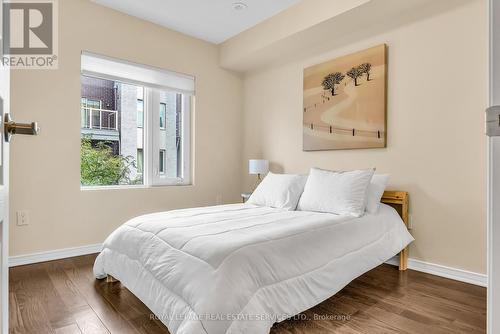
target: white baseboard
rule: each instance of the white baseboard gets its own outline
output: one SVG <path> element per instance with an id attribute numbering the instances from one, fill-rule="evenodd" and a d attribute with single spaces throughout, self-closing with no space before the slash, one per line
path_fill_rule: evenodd
<path id="1" fill-rule="evenodd" d="M 94 245 L 89 245 L 71 248 L 61 249 L 30 254 L 14 256 L 9 257 L 9 267 L 13 267 L 18 266 L 43 262 L 61 259 L 78 256 L 86 255 L 100 252 L 102 248 L 102 244 L 92 244 Z"/>
<path id="2" fill-rule="evenodd" d="M 487 287 L 487 275 L 450 267 L 445 266 L 422 261 L 410 258 L 408 261 L 408 268 L 414 270 L 450 279 L 463 282 L 480 286 Z M 387 261 L 386 263 L 397 266 L 399 265 L 399 258 L 400 257 L 396 256 Z"/>
<path id="3" fill-rule="evenodd" d="M 449 267 L 413 259 L 409 259 L 408 264 L 408 268 L 414 270 L 434 275 L 451 279 L 468 283 L 485 287 L 487 286 L 487 275 Z M 31 264 L 55 260 L 78 256 L 86 255 L 100 252 L 102 248 L 102 244 L 94 244 L 79 247 L 69 248 L 24 255 L 13 256 L 9 257 L 9 267 Z M 385 262 L 392 265 L 399 265 L 399 259 L 397 256 Z"/>

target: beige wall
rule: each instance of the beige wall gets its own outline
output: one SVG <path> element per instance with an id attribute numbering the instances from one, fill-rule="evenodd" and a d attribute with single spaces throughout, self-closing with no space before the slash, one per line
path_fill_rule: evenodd
<path id="1" fill-rule="evenodd" d="M 109 233 L 127 219 L 142 213 L 173 208 L 216 204 L 216 196 L 221 195 L 224 202 L 239 201 L 241 170 L 241 133 L 242 79 L 218 66 L 218 50 L 215 46 L 105 8 L 84 0 L 59 0 L 59 49 L 59 69 L 48 71 L 14 71 L 12 75 L 12 113 L 18 121 L 39 121 L 42 131 L 39 137 L 16 137 L 12 145 L 11 168 L 11 255 L 17 255 L 102 242 Z M 79 170 L 80 120 L 79 110 L 80 90 L 80 54 L 84 50 L 195 75 L 197 85 L 194 140 L 195 185 L 186 187 L 164 187 L 152 189 L 81 191 Z M 29 210 L 31 222 L 29 226 L 15 227 L 15 213 L 19 210 Z"/>
<path id="2" fill-rule="evenodd" d="M 487 102 L 487 22 L 485 2 L 478 0 L 396 28 L 388 32 L 362 39 L 354 39 L 342 47 L 296 62 L 248 73 L 244 83 L 244 138 L 243 164 L 248 158 L 261 157 L 271 160 L 274 170 L 295 173 L 306 173 L 311 166 L 335 169 L 350 169 L 376 166 L 379 172 L 391 174 L 390 188 L 410 191 L 413 232 L 416 241 L 411 248 L 410 257 L 430 262 L 482 273 L 486 273 L 486 218 L 485 213 L 486 181 L 486 140 L 483 134 L 483 115 Z M 388 44 L 389 71 L 388 78 L 388 144 L 386 149 L 302 152 L 302 72 L 304 67 L 382 43 Z M 249 189 L 252 181 L 243 169 L 243 187 Z"/>

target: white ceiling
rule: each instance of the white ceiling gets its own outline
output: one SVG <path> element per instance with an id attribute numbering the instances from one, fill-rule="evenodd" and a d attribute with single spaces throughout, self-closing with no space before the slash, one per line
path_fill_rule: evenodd
<path id="1" fill-rule="evenodd" d="M 218 44 L 243 31 L 288 8 L 301 0 L 139 0 L 91 0 L 94 2 L 183 33 L 214 43 Z M 246 9 L 238 11 L 232 8 L 234 2 L 243 2 L 247 5 Z"/>

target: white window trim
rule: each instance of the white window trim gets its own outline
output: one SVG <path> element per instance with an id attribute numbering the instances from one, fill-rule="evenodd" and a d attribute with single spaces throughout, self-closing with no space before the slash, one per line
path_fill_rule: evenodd
<path id="1" fill-rule="evenodd" d="M 140 86 L 157 87 L 155 88 L 164 89 L 190 95 L 195 95 L 195 77 L 191 75 L 185 74 L 147 65 L 140 64 L 126 60 L 114 58 L 85 51 L 81 53 L 81 70 L 82 74 L 94 77 L 116 81 L 123 81 Z"/>
<path id="2" fill-rule="evenodd" d="M 192 136 L 191 130 L 193 125 L 192 122 L 192 117 L 194 110 L 194 95 L 183 95 L 183 104 L 181 135 L 182 140 L 183 144 L 181 147 L 181 153 L 183 165 L 182 167 L 184 179 L 182 185 L 190 185 L 193 183 L 192 156 L 191 136 Z"/>

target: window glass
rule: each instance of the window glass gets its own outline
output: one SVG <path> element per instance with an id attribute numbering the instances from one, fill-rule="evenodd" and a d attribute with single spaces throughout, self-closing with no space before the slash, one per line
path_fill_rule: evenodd
<path id="1" fill-rule="evenodd" d="M 81 82 L 81 186 L 98 186 L 143 184 L 142 168 L 143 164 L 142 150 L 143 146 L 143 130 L 137 128 L 137 91 L 145 88 L 134 85 L 82 75 Z"/>
<path id="2" fill-rule="evenodd" d="M 165 131 L 158 131 L 158 138 L 159 148 L 161 153 L 163 158 L 158 161 L 158 169 L 163 171 L 165 177 L 170 178 L 179 179 L 183 178 L 183 154 L 182 131 L 182 114 L 183 104 L 182 106 L 183 95 L 175 92 L 164 91 L 160 91 L 159 94 L 160 101 L 159 106 L 160 113 L 159 122 L 159 128 Z"/>
<path id="3" fill-rule="evenodd" d="M 143 153 L 143 149 L 137 149 L 137 172 L 142 174 L 143 172 L 143 162 L 144 158 Z"/>
<path id="4" fill-rule="evenodd" d="M 160 149 L 159 154 L 159 173 L 161 174 L 165 174 L 165 168 L 166 150 L 164 149 Z"/>
<path id="5" fill-rule="evenodd" d="M 166 128 L 165 123 L 166 125 L 166 103 L 160 103 L 160 117 L 159 121 L 160 129 L 164 129 Z"/>
<path id="6" fill-rule="evenodd" d="M 137 101 L 137 126 L 138 128 L 142 128 L 144 123 L 144 101 L 139 99 Z"/>

